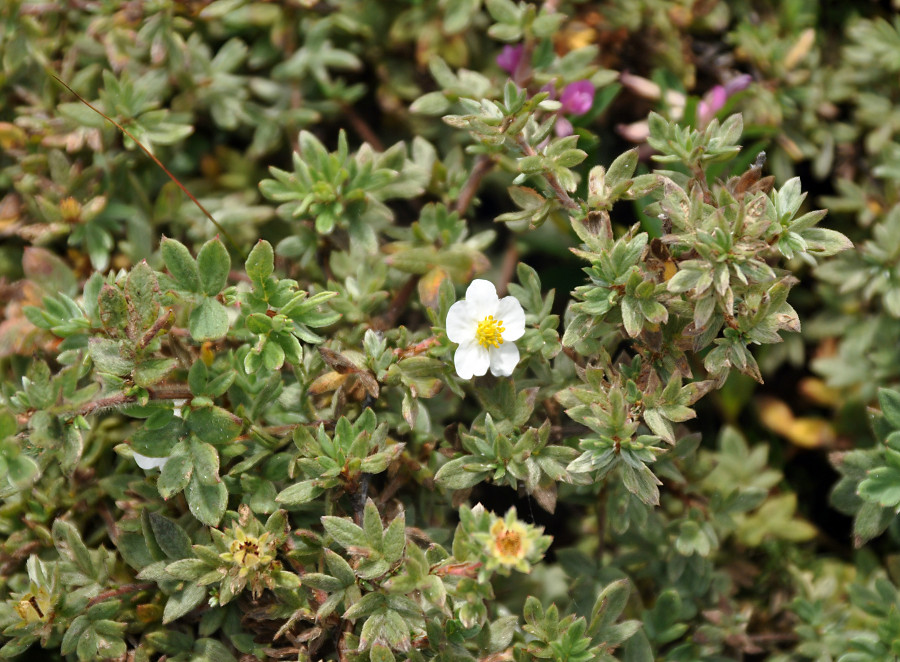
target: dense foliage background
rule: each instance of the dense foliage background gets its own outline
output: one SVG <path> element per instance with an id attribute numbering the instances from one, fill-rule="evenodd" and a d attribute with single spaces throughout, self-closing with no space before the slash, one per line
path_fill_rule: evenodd
<path id="1" fill-rule="evenodd" d="M 0 659 L 245 660 L 796 660 L 880 662 L 900 656 L 900 371 L 900 19 L 890 2 L 639 0 L 515 2 L 511 0 L 7 1 L 0 8 L 0 487 Z M 464 379 L 446 315 L 476 278 L 519 300 L 526 319 L 515 372 Z"/>

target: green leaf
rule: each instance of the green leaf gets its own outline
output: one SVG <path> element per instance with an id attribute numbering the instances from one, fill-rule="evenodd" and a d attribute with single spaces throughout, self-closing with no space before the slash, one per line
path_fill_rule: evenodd
<path id="1" fill-rule="evenodd" d="M 230 442 L 238 435 L 242 428 L 242 423 L 228 411 L 219 407 L 212 406 L 192 409 L 186 421 L 190 431 L 203 441 L 216 445 Z"/>
<path id="2" fill-rule="evenodd" d="M 201 604 L 206 597 L 206 587 L 193 584 L 188 584 L 181 590 L 177 591 L 170 596 L 164 609 L 162 621 L 164 625 L 172 622 L 180 618 L 188 613 Z"/>
<path id="3" fill-rule="evenodd" d="M 435 475 L 435 482 L 449 489 L 456 490 L 469 488 L 481 482 L 490 475 L 491 471 L 485 469 L 482 464 L 474 464 L 476 458 L 472 456 L 464 456 L 450 461 L 443 465 Z"/>
<path id="4" fill-rule="evenodd" d="M 400 560 L 406 545 L 405 522 L 405 514 L 401 511 L 399 515 L 393 519 L 385 531 L 383 537 L 383 546 L 382 551 L 386 560 L 390 563 L 394 563 Z"/>
<path id="5" fill-rule="evenodd" d="M 159 291 L 158 280 L 155 273 L 147 263 L 144 259 L 132 269 L 128 276 L 125 287 L 125 292 L 133 309 L 133 313 L 139 329 L 146 329 L 152 326 L 159 316 L 159 307 L 158 297 Z"/>
<path id="6" fill-rule="evenodd" d="M 197 258 L 200 279 L 203 292 L 210 296 L 215 296 L 226 286 L 231 265 L 231 261 L 226 246 L 216 237 L 204 243 L 199 252 Z"/>
<path id="7" fill-rule="evenodd" d="M 450 102 L 442 91 L 434 91 L 425 94 L 414 101 L 409 108 L 410 112 L 427 115 L 441 115 L 447 112 L 450 106 Z"/>
<path id="8" fill-rule="evenodd" d="M 60 554 L 72 561 L 83 574 L 92 578 L 97 573 L 94 569 L 90 554 L 79 533 L 71 523 L 58 519 L 53 522 L 52 535 L 55 546 Z"/>
<path id="9" fill-rule="evenodd" d="M 187 581 L 195 581 L 211 569 L 208 563 L 200 559 L 192 558 L 187 558 L 176 561 L 166 566 L 165 570 L 168 574 L 177 579 Z"/>
<path id="10" fill-rule="evenodd" d="M 173 450 L 165 464 L 161 468 L 160 475 L 157 481 L 157 487 L 162 497 L 166 500 L 179 493 L 188 485 L 193 469 L 193 462 L 185 447 L 184 442 L 179 442 Z"/>
<path id="11" fill-rule="evenodd" d="M 634 148 L 625 152 L 615 159 L 610 166 L 606 175 L 606 185 L 609 189 L 613 189 L 622 184 L 633 176 L 638 163 L 638 148 Z"/>
<path id="12" fill-rule="evenodd" d="M 900 392 L 887 389 L 879 389 L 878 394 L 879 403 L 886 420 L 896 429 L 900 429 Z"/>
<path id="13" fill-rule="evenodd" d="M 102 288 L 99 296 L 98 303 L 101 322 L 105 328 L 112 330 L 124 329 L 128 323 L 128 303 L 123 293 L 116 287 L 106 284 Z"/>
<path id="14" fill-rule="evenodd" d="M 621 579 L 610 584 L 599 594 L 593 607 L 588 632 L 595 636 L 600 632 L 614 623 L 624 610 L 630 593 L 630 585 L 628 579 Z"/>
<path id="15" fill-rule="evenodd" d="M 876 468 L 869 471 L 866 479 L 861 482 L 858 489 L 859 496 L 868 501 L 877 503 L 883 507 L 893 508 L 900 504 L 900 471 L 892 467 L 886 466 Z"/>
<path id="16" fill-rule="evenodd" d="M 323 492 L 323 488 L 316 486 L 317 480 L 305 480 L 290 486 L 281 491 L 276 497 L 276 501 L 287 506 L 298 506 L 313 500 Z"/>
<path id="17" fill-rule="evenodd" d="M 144 360 L 136 366 L 133 372 L 133 378 L 135 385 L 143 387 L 149 387 L 161 381 L 177 366 L 178 362 L 176 358 L 157 358 Z"/>
<path id="18" fill-rule="evenodd" d="M 329 575 L 318 573 L 307 573 L 303 575 L 302 582 L 304 586 L 332 593 L 344 589 L 344 584 L 336 578 Z"/>
<path id="19" fill-rule="evenodd" d="M 347 518 L 331 516 L 323 516 L 321 520 L 327 534 L 345 548 L 360 546 L 366 545 L 366 535 L 362 528 L 355 524 Z"/>
<path id="20" fill-rule="evenodd" d="M 203 442 L 195 438 L 191 438 L 189 442 L 190 451 L 193 463 L 194 473 L 200 483 L 204 485 L 213 485 L 219 482 L 219 455 L 215 447 L 208 443 Z"/>
<path id="21" fill-rule="evenodd" d="M 28 455 L 21 454 L 7 459 L 7 477 L 14 487 L 21 489 L 31 484 L 39 474 L 40 470 L 36 461 Z"/>
<path id="22" fill-rule="evenodd" d="M 161 253 L 165 264 L 179 288 L 190 292 L 200 292 L 200 277 L 198 265 L 186 247 L 176 240 L 164 237 L 161 244 Z"/>
<path id="23" fill-rule="evenodd" d="M 372 499 L 368 499 L 364 507 L 363 520 L 363 526 L 369 546 L 380 551 L 382 546 L 383 527 L 380 515 L 376 505 Z"/>
<path id="24" fill-rule="evenodd" d="M 659 491 L 658 486 L 661 482 L 646 465 L 641 464 L 639 468 L 634 468 L 631 464 L 621 463 L 623 482 L 625 486 L 630 492 L 634 494 L 646 504 L 651 505 L 659 505 Z"/>
<path id="25" fill-rule="evenodd" d="M 119 341 L 105 338 L 95 338 L 90 339 L 88 347 L 91 358 L 99 371 L 121 377 L 129 375 L 134 367 L 134 363 L 132 359 L 123 356 L 122 345 Z"/>
<path id="26" fill-rule="evenodd" d="M 206 298 L 201 304 L 192 311 L 189 320 L 189 330 L 192 338 L 198 342 L 202 342 L 216 340 L 222 337 L 228 332 L 229 322 L 226 309 L 220 302 L 212 298 Z"/>
<path id="27" fill-rule="evenodd" d="M 806 229 L 798 232 L 807 245 L 807 251 L 818 256 L 826 257 L 852 248 L 853 244 L 851 240 L 841 233 L 831 229 L 814 227 Z"/>
<path id="28" fill-rule="evenodd" d="M 155 512 L 150 512 L 149 517 L 150 524 L 157 544 L 170 559 L 177 560 L 192 556 L 190 537 L 178 524 Z"/>
<path id="29" fill-rule="evenodd" d="M 192 514 L 203 523 L 209 526 L 217 526 L 225 512 L 227 506 L 228 492 L 224 482 L 219 482 L 212 485 L 205 485 L 200 482 L 195 474 L 191 479 L 185 494 Z"/>
<path id="30" fill-rule="evenodd" d="M 267 277 L 273 273 L 274 269 L 274 252 L 270 243 L 264 240 L 260 240 L 251 251 L 246 261 L 245 270 L 247 274 L 257 286 L 261 286 Z"/>
<path id="31" fill-rule="evenodd" d="M 858 548 L 868 541 L 884 532 L 894 518 L 893 509 L 885 508 L 874 502 L 864 502 L 854 518 L 853 532 L 854 536 L 854 546 Z"/>
<path id="32" fill-rule="evenodd" d="M 634 297 L 626 296 L 621 300 L 621 308 L 623 321 L 627 334 L 632 337 L 636 337 L 641 332 L 644 320 L 639 303 Z"/>

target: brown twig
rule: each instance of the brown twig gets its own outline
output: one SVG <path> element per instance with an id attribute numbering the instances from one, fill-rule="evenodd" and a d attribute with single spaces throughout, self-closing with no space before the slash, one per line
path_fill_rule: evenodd
<path id="1" fill-rule="evenodd" d="M 415 289 L 419 279 L 419 275 L 413 275 L 395 295 L 391 301 L 385 314 L 373 321 L 371 327 L 377 331 L 383 331 L 394 327 Z"/>
<path id="2" fill-rule="evenodd" d="M 564 188 L 563 188 L 558 179 L 553 173 L 544 173 L 543 176 L 554 191 L 562 204 L 568 209 L 579 209 L 579 205 L 575 202 Z M 534 156 L 537 154 L 533 147 L 521 136 L 518 139 L 518 144 L 527 156 Z"/>
<path id="3" fill-rule="evenodd" d="M 168 325 L 169 326 L 174 323 L 175 316 L 171 309 L 167 309 L 165 313 L 161 315 L 153 325 L 142 337 L 140 343 L 140 348 L 145 349 L 161 330 Z"/>
<path id="4" fill-rule="evenodd" d="M 432 336 L 418 343 L 402 348 L 395 348 L 393 351 L 394 355 L 401 359 L 404 358 L 418 355 L 439 344 L 439 338 L 436 336 Z"/>
<path id="5" fill-rule="evenodd" d="M 88 415 L 104 409 L 126 405 L 137 401 L 136 397 L 123 394 L 117 394 L 86 403 L 76 410 L 76 414 L 83 415 Z M 164 400 L 191 399 L 193 395 L 187 385 L 177 384 L 163 384 L 148 390 L 151 400 Z"/>
<path id="6" fill-rule="evenodd" d="M 23 545 L 17 549 L 12 554 L 6 555 L 2 555 L 8 559 L 0 566 L 0 575 L 7 576 L 11 573 L 12 569 L 16 567 L 21 561 L 35 551 L 41 548 L 43 545 L 40 541 L 34 540 Z"/>
<path id="7" fill-rule="evenodd" d="M 112 543 L 116 544 L 118 540 L 118 528 L 115 520 L 106 503 L 101 501 L 98 505 L 98 512 L 106 525 L 108 535 Z"/>
<path id="8" fill-rule="evenodd" d="M 516 245 L 516 239 L 515 235 L 511 235 L 504 256 L 497 288 L 497 292 L 498 296 L 502 297 L 506 295 L 508 291 L 508 286 L 512 279 L 515 272 L 519 257 Z"/>
<path id="9" fill-rule="evenodd" d="M 302 427 L 317 427 L 320 425 L 324 425 L 326 429 L 333 429 L 335 422 L 332 420 L 317 420 L 309 422 L 265 427 L 261 431 L 273 437 L 284 437 L 291 433 L 296 429 Z M 246 441 L 252 438 L 253 430 L 234 438 L 234 442 Z"/>
<path id="10" fill-rule="evenodd" d="M 155 155 L 124 126 L 101 111 L 85 99 L 64 81 L 53 73 L 49 72 L 52 77 L 56 80 L 72 94 L 83 104 L 112 124 L 135 143 L 144 153 L 148 157 L 176 184 L 227 239 L 239 254 L 244 254 L 240 247 L 228 232 L 199 201 L 169 170 Z"/>
<path id="11" fill-rule="evenodd" d="M 87 603 L 86 608 L 90 608 L 92 606 L 108 599 L 131 593 L 137 592 L 143 590 L 148 590 L 156 587 L 156 584 L 151 582 L 128 584 L 118 588 L 102 592 L 93 598 Z"/>
<path id="12" fill-rule="evenodd" d="M 479 156 L 468 178 L 461 189 L 455 205 L 452 209 L 461 215 L 465 214 L 483 178 L 494 167 L 494 162 L 490 156 L 484 154 Z"/>
<path id="13" fill-rule="evenodd" d="M 351 104 L 345 103 L 342 106 L 342 111 L 349 120 L 357 134 L 366 142 L 379 152 L 383 152 L 384 148 L 383 144 L 375 133 L 365 120 L 358 114 Z"/>

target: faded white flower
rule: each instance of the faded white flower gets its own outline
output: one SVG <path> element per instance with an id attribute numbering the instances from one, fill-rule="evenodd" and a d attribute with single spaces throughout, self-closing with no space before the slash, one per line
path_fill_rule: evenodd
<path id="1" fill-rule="evenodd" d="M 134 460 L 141 469 L 148 470 L 157 468 L 161 470 L 168 461 L 170 457 L 151 457 L 143 455 L 135 451 L 131 451 Z M 182 418 L 182 407 L 187 403 L 186 399 L 173 400 L 173 412 L 176 417 Z"/>
<path id="2" fill-rule="evenodd" d="M 494 376 L 511 376 L 519 360 L 519 351 L 514 342 L 523 336 L 525 329 L 525 316 L 522 306 L 515 297 L 509 296 L 499 299 L 493 283 L 477 278 L 469 286 L 464 300 L 454 303 L 448 312 L 446 323 L 447 336 L 452 342 L 460 344 L 454 355 L 454 363 L 458 376 L 463 379 L 484 375 L 489 368 Z"/>
<path id="3" fill-rule="evenodd" d="M 148 470 L 156 468 L 162 469 L 162 468 L 167 462 L 169 458 L 167 457 L 161 457 L 161 458 L 145 456 L 133 450 L 132 455 L 135 461 L 141 469 Z"/>

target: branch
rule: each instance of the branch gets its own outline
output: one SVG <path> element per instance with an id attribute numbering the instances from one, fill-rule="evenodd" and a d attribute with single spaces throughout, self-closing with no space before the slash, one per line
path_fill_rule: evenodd
<path id="1" fill-rule="evenodd" d="M 138 401 L 136 396 L 129 396 L 121 393 L 82 404 L 75 413 L 81 415 L 88 415 L 103 409 L 118 407 Z M 177 384 L 162 384 L 162 385 L 149 389 L 150 400 L 158 400 L 192 399 L 193 395 L 187 385 Z"/>
<path id="2" fill-rule="evenodd" d="M 47 72 L 58 82 L 77 98 L 83 104 L 112 124 L 135 143 L 144 153 L 148 157 L 181 189 L 200 210 L 226 238 L 240 255 L 245 254 L 230 234 L 199 201 L 169 170 L 156 156 L 127 129 L 118 122 L 101 111 L 85 99 L 64 81 L 52 72 Z"/>
<path id="3" fill-rule="evenodd" d="M 460 214 L 461 216 L 465 214 L 483 178 L 494 166 L 494 162 L 492 158 L 485 154 L 481 154 L 478 158 L 468 178 L 461 189 L 453 210 Z"/>
<path id="4" fill-rule="evenodd" d="M 371 327 L 377 331 L 383 331 L 394 327 L 407 304 L 420 278 L 417 274 L 410 277 L 404 285 L 395 295 L 391 301 L 387 311 L 381 316 L 372 321 Z"/>
<path id="5" fill-rule="evenodd" d="M 102 592 L 90 600 L 86 605 L 86 609 L 92 606 L 108 599 L 118 597 L 118 596 L 143 590 L 148 590 L 156 587 L 156 583 L 146 582 L 140 583 L 128 584 L 118 588 Z"/>
<path id="6" fill-rule="evenodd" d="M 562 204 L 568 209 L 580 209 L 579 205 L 572 199 L 568 193 L 562 186 L 556 176 L 552 173 L 544 173 L 543 175 L 555 193 Z M 517 139 L 518 144 L 527 156 L 534 156 L 538 154 L 534 149 L 523 137 L 519 136 Z"/>
<path id="7" fill-rule="evenodd" d="M 384 152 L 384 146 L 376 134 L 363 117 L 358 114 L 351 104 L 345 102 L 342 106 L 342 110 L 350 122 L 357 134 L 377 152 Z"/>
<path id="8" fill-rule="evenodd" d="M 439 338 L 436 336 L 432 336 L 418 343 L 402 348 L 395 348 L 393 351 L 394 355 L 401 359 L 404 358 L 418 355 L 439 344 Z"/>

